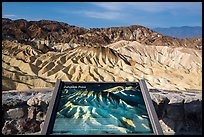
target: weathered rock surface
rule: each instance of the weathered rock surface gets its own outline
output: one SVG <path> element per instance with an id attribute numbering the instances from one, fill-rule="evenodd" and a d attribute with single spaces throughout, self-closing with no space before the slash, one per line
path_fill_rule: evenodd
<path id="1" fill-rule="evenodd" d="M 18 132 L 17 128 L 15 127 L 16 123 L 16 121 L 14 120 L 10 120 L 12 121 L 7 121 L 5 122 L 3 127 L 2 130 L 2 134 L 6 135 L 17 134 Z"/>
<path id="2" fill-rule="evenodd" d="M 202 51 L 190 48 L 163 46 L 157 46 L 143 45 L 135 41 L 120 41 L 116 43 L 108 45 L 105 47 L 94 47 L 80 46 L 61 52 L 49 52 L 44 54 L 30 45 L 21 44 L 6 40 L 2 42 L 2 90 L 18 90 L 35 88 L 40 87 L 53 87 L 57 78 L 66 81 L 84 82 L 86 81 L 107 82 L 130 81 L 137 81 L 143 78 L 147 79 L 147 86 L 153 88 L 171 90 L 202 90 Z M 30 103 L 42 103 L 44 103 L 33 98 Z"/>
<path id="3" fill-rule="evenodd" d="M 26 116 L 30 119 L 35 119 L 36 117 L 36 115 L 39 110 L 39 108 L 38 107 L 30 106 L 28 109 L 28 116 Z"/>
<path id="4" fill-rule="evenodd" d="M 90 45 L 105 45 L 113 43 L 121 40 L 136 41 L 143 44 L 155 45 L 164 46 L 183 46 L 192 47 L 200 49 L 202 48 L 202 38 L 193 38 L 179 39 L 171 37 L 165 36 L 159 33 L 139 25 L 134 25 L 126 27 L 122 27 L 100 28 L 95 28 L 87 29 L 69 25 L 65 23 L 54 21 L 47 20 L 33 21 L 27 21 L 23 19 L 16 20 L 12 20 L 4 18 L 2 18 L 2 38 L 5 39 L 12 38 L 25 43 L 34 43 L 30 40 L 33 40 L 38 43 L 40 42 L 40 44 L 53 45 L 56 43 L 67 43 L 71 44 Z"/>
<path id="5" fill-rule="evenodd" d="M 42 99 L 40 94 L 40 96 L 37 95 L 37 96 L 30 98 L 27 102 L 28 105 L 31 106 L 45 106 L 48 102 Z"/>
<path id="6" fill-rule="evenodd" d="M 162 128 L 164 134 L 182 134 L 186 135 L 193 134 L 202 134 L 202 96 L 201 92 L 178 92 L 150 89 L 150 94 Z M 52 95 L 52 91 L 48 91 L 46 92 L 35 92 L 29 93 L 11 92 L 3 93 L 2 96 L 3 111 L 4 115 L 10 111 L 10 117 L 4 116 L 3 123 L 2 133 L 6 135 L 7 134 L 31 134 L 29 135 L 39 134 L 42 129 L 46 115 L 47 108 Z M 31 100 L 37 97 L 47 105 L 43 105 L 42 103 L 35 105 L 35 101 L 33 101 L 32 106 L 28 105 Z M 8 103 L 17 100 L 23 102 L 28 102 L 23 104 L 20 108 L 17 103 L 16 106 L 12 103 Z M 12 111 L 18 111 L 20 116 L 16 116 Z M 27 110 L 23 115 L 21 110 Z M 19 96 L 21 96 L 22 100 L 19 99 Z"/>
<path id="7" fill-rule="evenodd" d="M 39 134 L 42 127 L 41 123 L 45 120 L 45 117 L 48 105 L 52 95 L 52 92 L 48 90 L 49 91 L 43 92 L 30 92 L 9 92 L 2 94 L 2 99 L 3 113 L 4 119 L 1 121 L 5 122 L 3 124 L 2 133 L 5 134 L 28 134 L 37 133 Z M 13 103 L 16 102 L 18 103 Z"/>
<path id="8" fill-rule="evenodd" d="M 202 57 L 201 50 L 197 50 L 181 47 L 174 47 L 174 48 L 166 46 L 158 46 L 144 45 L 139 43 L 135 41 L 132 42 L 128 41 L 120 41 L 106 46 L 115 50 L 127 58 L 128 58 L 128 61 L 132 61 L 132 67 L 126 67 L 128 72 L 133 72 L 133 76 L 137 76 L 146 79 L 149 87 L 158 89 L 171 90 L 187 90 L 191 89 L 193 90 L 198 89 L 202 89 Z"/>
<path id="9" fill-rule="evenodd" d="M 46 112 L 38 112 L 36 116 L 36 120 L 41 122 L 45 120 L 46 116 Z"/>
<path id="10" fill-rule="evenodd" d="M 23 108 L 13 108 L 15 109 L 10 109 L 6 112 L 4 116 L 5 116 L 6 119 L 19 119 L 23 117 L 25 113 L 24 112 Z"/>
<path id="11" fill-rule="evenodd" d="M 180 92 L 175 93 L 173 92 L 169 92 L 161 90 L 150 90 L 150 95 L 153 101 L 153 103 L 159 119 L 160 119 L 160 123 L 163 130 L 164 134 L 201 134 L 202 132 L 202 93 L 198 93 Z"/>

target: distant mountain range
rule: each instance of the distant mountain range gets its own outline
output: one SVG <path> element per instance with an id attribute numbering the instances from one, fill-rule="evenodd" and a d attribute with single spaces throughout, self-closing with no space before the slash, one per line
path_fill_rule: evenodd
<path id="1" fill-rule="evenodd" d="M 178 27 L 162 28 L 153 28 L 152 30 L 156 31 L 163 34 L 163 35 L 179 38 L 191 38 L 202 37 L 202 27 L 198 26 L 193 27 L 187 26 L 181 26 L 183 27 Z"/>

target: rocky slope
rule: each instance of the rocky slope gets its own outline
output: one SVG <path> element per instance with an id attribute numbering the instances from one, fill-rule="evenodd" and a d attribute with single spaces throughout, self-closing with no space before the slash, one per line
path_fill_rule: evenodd
<path id="1" fill-rule="evenodd" d="M 190 89 L 202 89 L 202 50 L 191 49 L 184 47 L 175 47 L 159 46 L 143 45 L 135 41 L 134 42 L 124 41 L 120 41 L 106 46 L 115 50 L 125 56 L 130 62 L 134 69 L 134 74 L 143 78 L 147 79 L 149 83 L 152 87 L 166 89 L 177 89 L 181 90 Z"/>
<path id="2" fill-rule="evenodd" d="M 22 19 L 18 20 L 12 20 L 4 18 L 2 20 L 2 39 L 16 39 L 19 41 L 41 41 L 48 40 L 49 45 L 54 45 L 57 43 L 63 43 L 74 44 L 98 46 L 110 44 L 121 40 L 136 41 L 143 44 L 163 46 L 183 46 L 197 48 L 202 49 L 202 38 L 183 39 L 179 39 L 166 36 L 149 29 L 142 26 L 136 25 L 125 27 L 98 28 L 87 29 L 69 25 L 65 23 L 53 21 L 46 20 L 34 21 L 27 21 Z"/>
<path id="3" fill-rule="evenodd" d="M 127 68 L 131 66 L 124 56 L 116 52 L 112 49 L 103 47 L 78 47 L 71 50 L 66 51 L 62 52 L 49 52 L 45 54 L 42 53 L 38 50 L 32 49 L 32 47 L 28 45 L 17 44 L 13 42 L 8 41 L 4 41 L 2 48 L 2 61 L 3 67 L 2 76 L 3 86 L 2 90 L 20 89 L 36 87 L 52 87 L 56 81 L 56 79 L 61 79 L 67 81 L 123 81 L 130 79 L 134 81 L 136 78 L 132 77 L 130 73 Z"/>
<path id="4" fill-rule="evenodd" d="M 45 54 L 38 47 L 23 44 L 13 41 L 4 40 L 2 43 L 2 90 L 25 89 L 36 87 L 52 87 L 57 79 L 61 79 L 67 81 L 102 81 L 106 82 L 111 81 L 138 81 L 139 79 L 146 78 L 149 88 L 155 88 L 175 90 L 201 90 L 202 86 L 201 84 L 202 80 L 202 50 L 190 49 L 182 47 L 152 46 L 143 45 L 135 41 L 134 42 L 128 41 L 121 41 L 102 47 L 98 47 L 78 46 L 74 48 L 69 48 L 61 52 L 49 51 Z"/>

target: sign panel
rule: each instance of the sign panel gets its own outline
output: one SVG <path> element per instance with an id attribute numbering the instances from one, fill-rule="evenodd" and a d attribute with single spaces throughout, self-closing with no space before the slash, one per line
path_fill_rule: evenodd
<path id="1" fill-rule="evenodd" d="M 144 81 L 136 82 L 129 82 L 125 83 L 111 82 L 107 83 L 95 82 L 66 82 L 58 81 L 56 84 L 55 90 L 53 94 L 53 97 L 50 103 L 42 133 L 43 134 L 65 134 L 70 135 L 103 134 L 162 134 L 161 128 L 149 95 Z"/>

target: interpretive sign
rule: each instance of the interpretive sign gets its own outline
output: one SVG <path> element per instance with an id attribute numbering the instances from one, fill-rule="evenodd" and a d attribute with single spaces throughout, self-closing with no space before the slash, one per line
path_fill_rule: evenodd
<path id="1" fill-rule="evenodd" d="M 55 89 L 47 111 L 46 118 L 42 132 L 42 134 L 70 134 L 75 135 L 90 134 L 94 135 L 95 134 L 163 134 L 151 99 L 147 88 L 144 79 L 139 82 L 72 82 L 65 82 L 58 80 L 56 83 Z"/>

